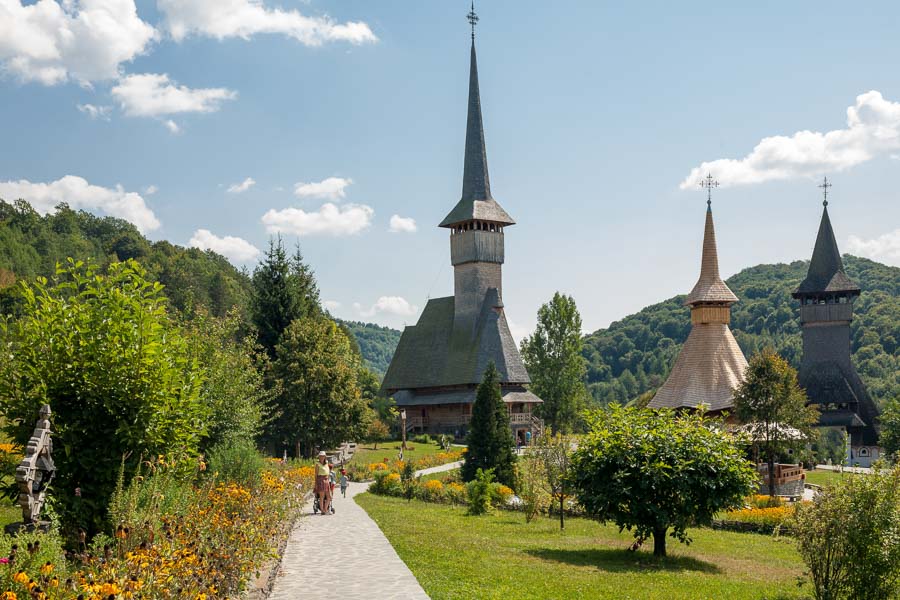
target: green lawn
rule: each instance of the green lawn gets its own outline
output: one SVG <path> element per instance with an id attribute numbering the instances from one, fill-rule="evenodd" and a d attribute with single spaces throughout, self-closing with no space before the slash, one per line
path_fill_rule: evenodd
<path id="1" fill-rule="evenodd" d="M 373 444 L 359 444 L 351 462 L 358 464 L 366 464 L 380 462 L 385 458 L 392 460 L 397 459 L 400 451 L 401 440 L 378 443 L 376 450 Z M 442 451 L 438 444 L 420 444 L 407 441 L 408 450 L 404 452 L 404 460 L 415 460 L 428 455 L 432 455 Z M 453 446 L 451 451 L 458 451 L 462 448 Z"/>
<path id="2" fill-rule="evenodd" d="M 850 477 L 856 475 L 851 473 L 842 473 L 826 470 L 814 470 L 806 472 L 806 482 L 812 484 L 824 486 L 832 483 L 836 483 L 840 481 L 842 477 Z"/>
<path id="3" fill-rule="evenodd" d="M 484 517 L 466 517 L 464 509 L 366 494 L 355 498 L 378 524 L 432 599 L 508 598 L 563 599 L 575 598 L 630 599 L 781 599 L 806 597 L 796 584 L 804 569 L 791 539 L 699 529 L 691 531 L 694 542 L 688 547 L 669 539 L 669 556 L 659 561 L 652 556 L 652 540 L 645 544 L 645 549 L 632 554 L 626 550 L 632 539 L 630 535 L 585 519 L 569 519 L 562 535 L 557 521 L 543 518 L 526 525 L 522 514 L 506 512 Z M 811 592 L 808 583 L 802 591 Z"/>

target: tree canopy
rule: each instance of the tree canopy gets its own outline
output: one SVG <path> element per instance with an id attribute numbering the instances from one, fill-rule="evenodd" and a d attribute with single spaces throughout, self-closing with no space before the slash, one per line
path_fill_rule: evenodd
<path id="1" fill-rule="evenodd" d="M 588 417 L 589 430 L 574 453 L 570 467 L 571 479 L 577 498 L 589 515 L 603 522 L 611 521 L 621 528 L 632 531 L 639 542 L 653 535 L 655 556 L 665 556 L 667 531 L 680 542 L 690 543 L 688 526 L 708 524 L 716 513 L 742 504 L 744 498 L 756 488 L 756 471 L 729 434 L 725 433 L 718 422 L 711 421 L 696 413 L 676 413 L 669 410 L 656 411 L 613 405 L 608 409 L 591 412 Z"/>
<path id="2" fill-rule="evenodd" d="M 539 308 L 536 328 L 533 334 L 522 342 L 521 347 L 524 361 L 532 382 L 530 389 L 544 401 L 537 409 L 554 432 L 570 432 L 575 427 L 579 412 L 584 406 L 587 396 L 585 384 L 586 362 L 582 355 L 582 321 L 573 298 L 556 292 L 551 300 Z"/>

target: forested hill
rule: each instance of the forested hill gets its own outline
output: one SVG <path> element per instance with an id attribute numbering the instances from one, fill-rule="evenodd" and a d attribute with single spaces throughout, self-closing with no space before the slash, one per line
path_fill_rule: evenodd
<path id="1" fill-rule="evenodd" d="M 132 224 L 120 219 L 97 216 L 61 205 L 55 213 L 41 216 L 25 201 L 8 203 L 0 199 L 0 309 L 9 298 L 8 291 L 17 279 L 30 280 L 37 276 L 52 277 L 57 262 L 64 262 L 69 256 L 83 261 L 92 260 L 101 267 L 117 260 L 137 259 L 148 271 L 149 277 L 166 285 L 165 292 L 174 306 L 181 310 L 201 303 L 218 317 L 233 306 L 245 310 L 250 296 L 250 282 L 248 274 L 237 269 L 223 257 L 213 252 L 177 246 L 165 241 L 149 242 Z"/>
<path id="2" fill-rule="evenodd" d="M 690 329 L 689 308 L 683 306 L 684 295 L 655 304 L 585 337 L 584 355 L 588 362 L 588 381 L 593 397 L 600 403 L 627 401 L 662 385 Z M 846 255 L 844 261 L 847 273 L 864 291 L 853 307 L 855 317 L 851 328 L 853 361 L 873 397 L 880 403 L 900 395 L 900 268 L 886 266 L 869 260 Z M 727 283 L 741 301 L 732 308 L 732 331 L 747 357 L 768 345 L 772 346 L 795 366 L 799 366 L 802 349 L 798 316 L 799 306 L 790 295 L 806 274 L 808 262 L 799 261 L 789 264 L 761 265 L 746 269 L 728 279 Z"/>
<path id="3" fill-rule="evenodd" d="M 401 332 L 390 328 L 367 323 L 348 321 L 343 321 L 344 325 L 353 335 L 359 346 L 361 354 L 368 368 L 383 378 L 399 341 Z"/>

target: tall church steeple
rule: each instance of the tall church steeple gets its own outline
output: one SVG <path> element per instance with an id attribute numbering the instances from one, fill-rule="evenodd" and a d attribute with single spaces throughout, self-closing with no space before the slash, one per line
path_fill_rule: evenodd
<path id="1" fill-rule="evenodd" d="M 741 382 L 748 364 L 729 327 L 731 305 L 739 300 L 720 277 L 714 224 L 710 198 L 707 203 L 700 276 L 684 304 L 691 307 L 691 331 L 666 381 L 648 405 L 652 408 L 694 409 L 703 404 L 708 411 L 717 412 L 732 408 L 734 390 Z M 702 185 L 709 191 L 718 184 L 709 175 Z"/>
<path id="2" fill-rule="evenodd" d="M 845 272 L 828 211 L 827 190 L 831 186 L 826 179 L 821 186 L 825 194 L 824 207 L 814 248 L 807 275 L 792 295 L 800 302 L 800 321 L 802 329 L 803 354 L 798 375 L 799 383 L 806 391 L 810 403 L 818 405 L 821 411 L 820 425 L 844 427 L 850 435 L 851 460 L 866 466 L 878 456 L 878 410 L 852 364 L 850 352 L 851 348 L 850 327 L 853 316 L 853 302 L 860 294 L 860 289 Z"/>
<path id="3" fill-rule="evenodd" d="M 462 333 L 473 333 L 487 297 L 492 296 L 495 309 L 502 309 L 502 265 L 505 259 L 504 228 L 515 223 L 505 210 L 494 200 L 491 193 L 481 106 L 474 32 L 474 26 L 478 19 L 473 9 L 468 16 L 473 29 L 470 57 L 470 69 L 462 193 L 461 198 L 439 226 L 451 230 L 451 263 L 454 267 L 455 327 Z"/>

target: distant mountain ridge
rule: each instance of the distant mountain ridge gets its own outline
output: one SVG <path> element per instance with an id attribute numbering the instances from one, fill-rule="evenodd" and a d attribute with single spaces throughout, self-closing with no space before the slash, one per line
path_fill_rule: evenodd
<path id="1" fill-rule="evenodd" d="M 379 378 L 383 377 L 393 356 L 400 338 L 401 332 L 390 328 L 368 323 L 352 321 L 341 321 L 344 325 L 353 335 L 356 340 L 363 358 L 368 368 L 378 374 Z"/>

